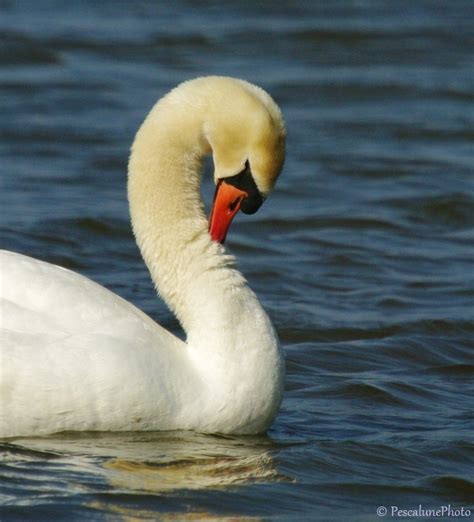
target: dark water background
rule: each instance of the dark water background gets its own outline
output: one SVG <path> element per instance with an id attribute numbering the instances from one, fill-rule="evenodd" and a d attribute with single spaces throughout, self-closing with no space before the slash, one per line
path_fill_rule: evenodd
<path id="1" fill-rule="evenodd" d="M 245 78 L 266 88 L 283 108 L 289 132 L 287 163 L 274 195 L 255 216 L 238 216 L 227 241 L 278 328 L 287 356 L 287 390 L 281 411 L 267 437 L 214 437 L 183 433 L 80 434 L 15 440 L 0 444 L 0 520 L 383 520 L 376 513 L 377 506 L 471 508 L 473 516 L 448 520 L 474 520 L 474 352 L 473 343 L 474 145 L 474 1 L 399 1 L 199 2 L 3 0 L 0 5 L 1 246 L 80 271 L 131 301 L 176 333 L 179 325 L 157 299 L 130 232 L 125 189 L 127 153 L 136 130 L 155 100 L 182 80 L 206 74 L 224 74 Z"/>

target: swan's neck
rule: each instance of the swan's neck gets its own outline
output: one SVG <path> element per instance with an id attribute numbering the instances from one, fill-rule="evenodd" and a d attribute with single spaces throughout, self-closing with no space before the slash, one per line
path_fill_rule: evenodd
<path id="1" fill-rule="evenodd" d="M 154 107 L 139 131 L 133 146 L 129 167 L 129 201 L 134 232 L 142 254 L 158 292 L 178 318 L 186 333 L 188 344 L 216 354 L 234 350 L 259 349 L 277 353 L 278 345 L 272 326 L 256 297 L 234 266 L 233 257 L 226 254 L 224 248 L 211 240 L 207 230 L 208 226 L 200 194 L 202 158 L 211 151 L 205 135 L 205 122 L 212 107 L 202 105 L 197 100 L 188 105 L 181 98 L 174 103 L 165 97 Z"/>

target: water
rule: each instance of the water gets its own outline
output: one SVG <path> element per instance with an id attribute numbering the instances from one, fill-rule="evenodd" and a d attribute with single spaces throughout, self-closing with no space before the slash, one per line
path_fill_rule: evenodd
<path id="1" fill-rule="evenodd" d="M 230 232 L 228 244 L 276 325 L 287 355 L 287 389 L 280 414 L 266 437 L 216 437 L 185 433 L 69 434 L 1 442 L 0 519 L 5 520 L 379 520 L 377 506 L 402 509 L 454 507 L 474 510 L 474 478 L 473 229 L 474 221 L 473 98 L 474 3 L 470 1 L 248 2 L 104 2 L 14 1 L 0 1 L 1 191 L 1 246 L 78 270 L 134 303 L 176 334 L 180 327 L 156 297 L 129 230 L 125 188 L 128 149 L 138 126 L 156 99 L 182 80 L 205 74 L 225 74 L 245 78 L 266 88 L 282 106 L 289 131 L 287 163 L 275 193 L 255 216 L 238 216 Z M 453 514 L 448 520 L 473 520 Z M 412 513 L 403 520 L 420 520 Z"/>

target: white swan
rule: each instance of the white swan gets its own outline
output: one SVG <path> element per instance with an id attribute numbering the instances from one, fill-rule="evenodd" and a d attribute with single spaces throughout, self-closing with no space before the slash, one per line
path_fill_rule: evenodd
<path id="1" fill-rule="evenodd" d="M 281 401 L 285 365 L 275 332 L 259 301 L 222 246 L 230 222 L 237 211 L 255 212 L 272 188 L 284 162 L 285 129 L 279 108 L 265 91 L 245 81 L 223 77 L 204 77 L 183 83 L 155 104 L 136 135 L 130 158 L 128 190 L 133 232 L 158 292 L 178 318 L 188 336 L 185 343 L 167 331 L 135 307 L 87 278 L 62 268 L 15 253 L 3 252 L 0 265 L 1 281 L 0 437 L 47 434 L 67 430 L 193 430 L 202 432 L 250 434 L 266 431 L 276 414 Z M 209 228 L 199 191 L 202 160 L 210 152 L 214 157 L 216 192 Z"/>

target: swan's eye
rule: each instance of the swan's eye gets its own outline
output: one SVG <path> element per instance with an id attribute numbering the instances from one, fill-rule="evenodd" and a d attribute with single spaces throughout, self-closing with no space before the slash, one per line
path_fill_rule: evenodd
<path id="1" fill-rule="evenodd" d="M 259 209 L 263 202 L 264 198 L 257 186 L 253 177 L 249 161 L 248 159 L 245 164 L 245 168 L 239 173 L 233 176 L 225 178 L 225 182 L 245 192 L 248 195 L 241 201 L 241 209 L 244 214 L 253 214 Z"/>

